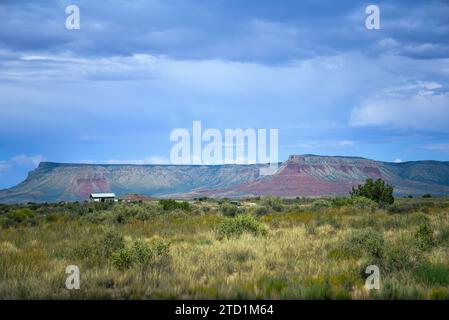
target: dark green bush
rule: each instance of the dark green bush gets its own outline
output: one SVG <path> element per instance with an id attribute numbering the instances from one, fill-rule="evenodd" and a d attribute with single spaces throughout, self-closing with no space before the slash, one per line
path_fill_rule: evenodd
<path id="1" fill-rule="evenodd" d="M 164 199 L 159 201 L 159 206 L 161 206 L 164 211 L 173 211 L 178 209 L 180 210 L 187 211 L 191 211 L 190 204 L 186 201 L 179 202 L 171 199 L 166 200 Z"/>
<path id="2" fill-rule="evenodd" d="M 372 200 L 381 205 L 391 204 L 394 203 L 393 190 L 393 186 L 386 184 L 382 179 L 378 179 L 374 181 L 373 179 L 367 179 L 364 185 L 360 185 L 356 188 L 354 187 L 352 188 L 351 197 L 359 196 L 367 198 Z"/>

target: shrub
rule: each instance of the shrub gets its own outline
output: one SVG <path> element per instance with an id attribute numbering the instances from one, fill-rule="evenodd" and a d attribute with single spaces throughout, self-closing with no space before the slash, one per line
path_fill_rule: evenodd
<path id="1" fill-rule="evenodd" d="M 385 245 L 385 241 L 383 237 L 382 233 L 375 231 L 371 229 L 363 229 L 355 231 L 349 236 L 345 239 L 342 245 L 342 252 L 349 256 L 360 257 L 366 255 L 375 258 L 381 258 L 383 254 Z"/>
<path id="2" fill-rule="evenodd" d="M 255 215 L 260 216 L 261 216 L 265 215 L 269 213 L 269 211 L 266 207 L 262 206 L 257 207 L 254 211 Z"/>
<path id="3" fill-rule="evenodd" d="M 378 207 L 377 203 L 374 201 L 370 199 L 363 196 L 354 196 L 352 200 L 353 200 L 352 206 L 356 209 L 363 210 L 368 210 L 372 212 Z"/>
<path id="4" fill-rule="evenodd" d="M 315 200 L 312 204 L 312 210 L 317 211 L 327 208 L 329 208 L 333 205 L 332 204 L 330 201 L 323 199 L 317 199 L 319 200 Z"/>
<path id="5" fill-rule="evenodd" d="M 316 227 L 319 227 L 327 224 L 328 225 L 332 226 L 333 228 L 338 229 L 342 226 L 341 221 L 342 220 L 333 215 L 329 215 L 324 213 L 319 212 L 315 214 L 314 215 L 314 223 Z"/>
<path id="6" fill-rule="evenodd" d="M 169 251 L 170 243 L 163 241 L 156 241 L 151 243 L 141 240 L 136 240 L 130 245 L 123 247 L 112 254 L 112 263 L 119 269 L 128 269 L 134 266 L 138 266 L 145 270 L 148 267 L 154 267 L 167 261 L 169 257 Z"/>
<path id="7" fill-rule="evenodd" d="M 22 224 L 27 224 L 33 226 L 37 224 L 37 220 L 36 220 L 34 211 L 28 208 L 19 208 L 11 211 L 4 215 L 0 216 L 0 225 L 4 228 L 6 228 L 16 226 Z"/>
<path id="8" fill-rule="evenodd" d="M 422 194 L 422 198 L 432 198 L 432 195 L 429 193 L 427 193 L 423 195 Z"/>
<path id="9" fill-rule="evenodd" d="M 170 243 L 162 240 L 158 240 L 158 241 L 153 242 L 152 247 L 152 251 L 156 256 L 161 257 L 167 256 L 169 255 Z"/>
<path id="10" fill-rule="evenodd" d="M 266 196 L 261 199 L 262 205 L 263 205 L 277 212 L 281 212 L 283 209 L 283 205 L 282 200 L 278 197 L 268 196 Z"/>
<path id="11" fill-rule="evenodd" d="M 426 224 L 430 223 L 429 217 L 425 214 L 421 212 L 418 212 L 412 216 L 412 219 L 413 223 L 418 224 L 416 225 Z"/>
<path id="12" fill-rule="evenodd" d="M 143 266 L 150 265 L 152 262 L 153 258 L 153 254 L 151 246 L 147 243 L 142 240 L 136 240 L 132 246 L 131 249 L 132 254 L 133 252 L 135 263 L 136 263 Z"/>
<path id="13" fill-rule="evenodd" d="M 435 245 L 434 232 L 431 226 L 428 222 L 423 222 L 425 223 L 421 223 L 415 233 L 415 240 L 416 238 L 418 248 L 422 250 L 427 250 L 429 249 Z"/>
<path id="14" fill-rule="evenodd" d="M 221 213 L 225 216 L 230 217 L 235 217 L 239 212 L 239 210 L 237 206 L 228 204 L 222 204 L 219 209 Z"/>
<path id="15" fill-rule="evenodd" d="M 353 200 L 352 198 L 344 197 L 337 197 L 333 199 L 332 200 L 332 204 L 334 207 L 338 207 L 349 206 L 353 204 Z"/>
<path id="16" fill-rule="evenodd" d="M 60 215 L 59 215 L 55 213 L 50 213 L 46 215 L 45 216 L 45 221 L 50 223 L 54 223 L 54 222 L 58 221 L 58 219 Z"/>
<path id="17" fill-rule="evenodd" d="M 123 235 L 113 231 L 111 230 L 106 232 L 106 233 L 100 241 L 99 247 L 100 253 L 103 256 L 108 257 L 114 252 L 122 249 L 125 247 L 125 243 Z"/>
<path id="18" fill-rule="evenodd" d="M 406 270 L 413 270 L 421 264 L 423 256 L 421 252 L 414 246 L 409 243 L 405 242 L 401 242 L 399 243 L 393 244 L 388 247 L 384 254 L 383 265 L 387 272 L 392 272 Z"/>
<path id="19" fill-rule="evenodd" d="M 364 185 L 360 185 L 356 188 L 354 187 L 352 188 L 351 197 L 361 196 L 372 200 L 381 205 L 390 204 L 394 203 L 393 190 L 393 186 L 385 184 L 385 182 L 381 179 L 374 180 L 370 179 L 367 179 Z"/>
<path id="20" fill-rule="evenodd" d="M 239 215 L 234 218 L 227 218 L 223 223 L 219 225 L 216 231 L 218 236 L 221 240 L 223 238 L 238 237 L 244 233 L 248 233 L 252 234 L 256 236 L 263 235 L 267 235 L 267 228 L 258 221 L 251 215 L 246 214 L 244 215 Z"/>
<path id="21" fill-rule="evenodd" d="M 126 223 L 132 218 L 138 218 L 141 220 L 145 220 L 141 218 L 146 216 L 146 212 L 145 208 L 140 205 L 132 204 L 127 204 L 123 205 L 118 205 L 113 208 L 113 221 L 120 224 Z"/>
<path id="22" fill-rule="evenodd" d="M 132 249 L 131 251 L 130 248 L 122 248 L 112 254 L 112 262 L 117 268 L 122 270 L 130 268 L 133 264 L 134 261 Z"/>
<path id="23" fill-rule="evenodd" d="M 13 222 L 17 223 L 21 223 L 34 218 L 35 216 L 34 212 L 30 209 L 26 208 L 19 208 L 21 209 L 16 209 L 12 211 L 7 214 L 7 218 Z"/>
<path id="24" fill-rule="evenodd" d="M 159 205 L 161 206 L 164 211 L 173 211 L 177 209 L 179 209 L 185 211 L 190 211 L 190 204 L 186 201 L 179 202 L 171 199 L 166 200 L 164 199 L 159 201 Z"/>

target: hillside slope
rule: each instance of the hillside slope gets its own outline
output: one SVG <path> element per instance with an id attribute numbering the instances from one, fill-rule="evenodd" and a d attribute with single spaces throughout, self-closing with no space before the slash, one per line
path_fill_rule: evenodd
<path id="1" fill-rule="evenodd" d="M 347 194 L 353 186 L 361 183 L 367 178 L 381 178 L 394 185 L 397 194 L 422 194 L 428 192 L 437 195 L 449 194 L 449 162 L 425 161 L 398 163 L 389 163 L 354 157 L 340 157 L 305 155 L 300 156 L 294 155 L 282 164 L 273 176 L 259 176 L 259 168 L 264 165 L 219 165 L 215 166 L 171 165 L 111 165 L 65 164 L 42 162 L 34 171 L 30 172 L 26 180 L 12 188 L 0 191 L 0 203 L 72 201 L 86 200 L 91 192 L 115 192 L 118 196 L 132 193 L 160 197 L 177 197 L 181 198 L 203 196 L 234 197 L 264 195 L 268 194 L 287 197 L 306 196 L 329 196 Z"/>

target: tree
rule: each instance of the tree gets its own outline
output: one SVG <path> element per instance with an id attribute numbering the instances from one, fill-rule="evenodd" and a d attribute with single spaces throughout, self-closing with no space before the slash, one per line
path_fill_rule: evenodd
<path id="1" fill-rule="evenodd" d="M 378 179 L 374 181 L 370 178 L 365 181 L 366 184 L 360 185 L 356 188 L 354 187 L 352 188 L 351 197 L 360 196 L 365 197 L 374 201 L 380 204 L 390 204 L 394 203 L 393 191 L 394 187 L 385 183 L 382 179 Z"/>

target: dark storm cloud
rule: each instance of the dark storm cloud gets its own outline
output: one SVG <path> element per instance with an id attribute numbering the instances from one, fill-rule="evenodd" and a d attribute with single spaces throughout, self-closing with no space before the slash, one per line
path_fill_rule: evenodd
<path id="1" fill-rule="evenodd" d="M 98 1 L 45 1 L 3 1 L 0 5 L 0 46 L 14 51 L 52 52 L 70 52 L 83 56 L 96 56 L 131 55 L 135 53 L 161 54 L 180 59 L 219 59 L 265 63 L 282 62 L 355 50 L 374 55 L 382 54 L 386 50 L 395 54 L 426 59 L 449 57 L 447 33 L 449 29 L 449 3 L 441 1 L 411 1 L 379 2 L 382 29 L 378 32 L 367 32 L 364 26 L 366 2 L 360 1 L 256 1 L 200 1 L 167 0 L 163 1 L 124 1 L 120 0 Z M 73 33 L 64 29 L 65 6 L 72 3 L 80 6 L 82 29 Z M 379 43 L 384 39 L 391 39 L 390 43 Z"/>

